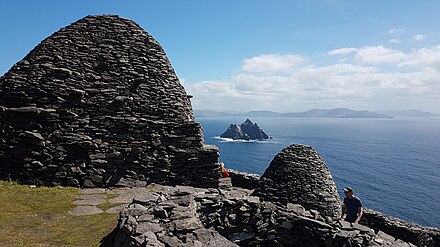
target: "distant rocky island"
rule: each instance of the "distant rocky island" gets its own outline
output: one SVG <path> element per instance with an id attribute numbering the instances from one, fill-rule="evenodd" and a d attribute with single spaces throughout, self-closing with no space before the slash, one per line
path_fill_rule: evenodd
<path id="1" fill-rule="evenodd" d="M 229 128 L 219 137 L 223 138 L 230 138 L 236 140 L 262 140 L 269 139 L 269 136 L 255 123 L 248 119 L 246 119 L 246 121 L 239 125 L 235 124 L 230 124 Z"/>

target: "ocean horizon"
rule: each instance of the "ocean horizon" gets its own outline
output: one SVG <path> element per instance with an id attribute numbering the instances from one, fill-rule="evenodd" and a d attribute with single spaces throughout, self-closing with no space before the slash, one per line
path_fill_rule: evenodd
<path id="1" fill-rule="evenodd" d="M 401 219 L 417 223 L 425 226 L 440 227 L 440 203 L 440 118 L 399 118 L 374 119 L 362 118 L 355 119 L 325 118 L 302 118 L 288 117 L 284 118 L 254 117 L 250 119 L 259 125 L 272 139 L 265 141 L 240 141 L 226 140 L 218 137 L 232 124 L 240 124 L 247 119 L 240 117 L 223 117 L 221 118 L 196 118 L 196 121 L 201 123 L 204 133 L 206 144 L 213 144 L 219 147 L 220 161 L 225 163 L 226 168 L 262 175 L 275 155 L 284 148 L 291 144 L 304 144 L 313 147 L 327 164 L 339 191 L 341 199 L 343 199 L 342 189 L 347 186 L 353 187 L 356 195 L 362 200 L 364 207 L 370 208 Z"/>

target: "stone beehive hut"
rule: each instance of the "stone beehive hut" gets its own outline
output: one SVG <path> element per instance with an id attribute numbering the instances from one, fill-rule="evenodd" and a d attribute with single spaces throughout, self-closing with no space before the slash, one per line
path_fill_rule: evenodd
<path id="1" fill-rule="evenodd" d="M 43 41 L 22 60 L 13 66 L 0 80 L 0 178 L 17 179 L 24 182 L 48 185 L 65 185 L 95 187 L 119 185 L 144 185 L 148 183 L 185 184 L 214 186 L 219 176 L 217 147 L 204 145 L 201 126 L 195 122 L 190 102 L 172 67 L 159 43 L 132 21 L 115 16 L 100 16 L 88 16 L 58 31 Z"/>
<path id="2" fill-rule="evenodd" d="M 321 216 L 328 217 L 335 219 L 340 218 L 340 201 L 334 181 L 325 163 L 313 148 L 305 145 L 294 144 L 287 147 L 276 155 L 265 172 L 262 176 L 258 185 L 253 194 L 265 200 L 279 202 L 283 204 L 291 203 L 303 205 L 307 210 L 317 210 Z"/>

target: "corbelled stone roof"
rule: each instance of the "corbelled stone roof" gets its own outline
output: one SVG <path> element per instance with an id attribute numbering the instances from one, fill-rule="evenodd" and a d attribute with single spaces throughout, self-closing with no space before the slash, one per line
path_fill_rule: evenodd
<path id="1" fill-rule="evenodd" d="M 174 184 L 199 184 L 211 187 L 219 176 L 217 147 L 204 145 L 201 127 L 194 120 L 191 104 L 160 44 L 133 21 L 111 15 L 99 16 L 88 16 L 60 30 L 44 40 L 23 59 L 13 66 L 0 80 L 0 178 L 11 178 L 48 185 L 102 186 L 123 185 L 144 185 L 151 182 Z"/>
<path id="2" fill-rule="evenodd" d="M 172 67 L 159 43 L 134 22 L 130 20 L 111 15 L 102 16 L 88 16 L 60 30 L 44 40 L 36 47 L 22 60 L 15 65 L 1 78 L 0 87 L 0 106 L 11 108 L 30 106 L 41 108 L 57 108 L 73 104 L 82 104 L 81 109 L 91 112 L 95 115 L 108 115 L 109 111 L 122 113 L 127 116 L 135 116 L 140 113 L 146 118 L 164 121 L 180 122 L 194 119 L 189 100 Z"/>
<path id="3" fill-rule="evenodd" d="M 341 212 L 340 201 L 335 184 L 326 164 L 315 150 L 311 147 L 299 144 L 293 144 L 284 149 L 276 155 L 262 176 L 258 185 L 253 194 L 265 200 L 277 202 L 284 204 L 290 203 L 299 204 L 310 210 L 317 210 L 321 215 L 335 219 L 339 217 Z"/>

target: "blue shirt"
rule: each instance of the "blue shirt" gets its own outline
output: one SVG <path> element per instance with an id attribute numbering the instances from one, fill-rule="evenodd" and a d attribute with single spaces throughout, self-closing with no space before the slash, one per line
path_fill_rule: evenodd
<path id="1" fill-rule="evenodd" d="M 346 216 L 345 220 L 352 223 L 357 219 L 359 208 L 362 207 L 362 203 L 360 199 L 355 196 L 351 199 L 350 199 L 346 197 L 344 198 L 344 202 L 346 209 Z"/>

